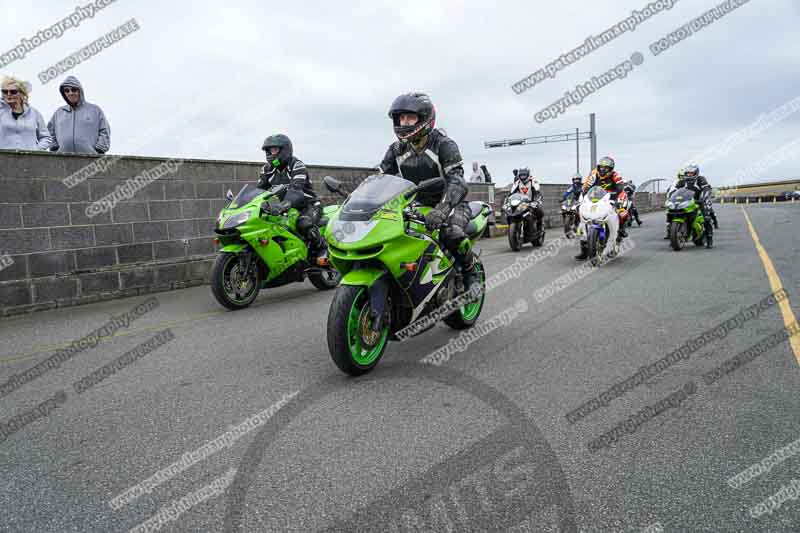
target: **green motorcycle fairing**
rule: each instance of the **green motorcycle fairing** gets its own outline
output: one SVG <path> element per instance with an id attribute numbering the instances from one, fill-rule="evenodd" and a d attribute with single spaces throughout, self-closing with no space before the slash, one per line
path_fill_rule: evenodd
<path id="1" fill-rule="evenodd" d="M 371 176 L 366 180 L 382 180 L 380 189 L 373 187 L 371 198 L 369 182 L 362 191 L 363 198 L 351 198 L 329 221 L 326 233 L 329 237 L 329 257 L 334 267 L 343 274 L 341 285 L 360 285 L 370 287 L 384 274 L 389 274 L 399 289 L 402 300 L 401 305 L 410 308 L 410 321 L 417 318 L 451 272 L 454 262 L 437 243 L 438 230 L 429 235 L 423 223 L 404 220 L 403 211 L 413 200 L 413 195 L 408 199 L 404 196 L 415 184 L 400 177 L 387 175 Z M 479 236 L 485 228 L 488 215 L 483 209 L 479 216 L 470 220 L 474 225 L 474 233 Z M 414 209 L 422 215 L 426 214 L 431 208 L 419 206 Z M 415 269 L 407 269 L 406 265 L 417 264 Z"/>
<path id="2" fill-rule="evenodd" d="M 692 223 L 689 229 L 688 239 L 695 240 L 704 235 L 705 229 L 705 220 L 699 205 L 694 198 L 694 191 L 687 188 L 675 189 L 666 202 L 667 212 L 667 223 L 673 222 L 686 223 L 691 219 Z"/>
<path id="3" fill-rule="evenodd" d="M 218 215 L 215 231 L 221 245 L 219 252 L 241 253 L 249 249 L 253 250 L 262 260 L 267 268 L 265 283 L 275 279 L 289 268 L 307 258 L 308 250 L 304 241 L 297 232 L 296 223 L 300 213 L 292 207 L 285 215 L 280 216 L 263 213 L 260 205 L 275 195 L 274 189 L 266 191 L 247 184 L 240 192 Z M 333 213 L 338 206 L 329 206 L 334 208 Z"/>

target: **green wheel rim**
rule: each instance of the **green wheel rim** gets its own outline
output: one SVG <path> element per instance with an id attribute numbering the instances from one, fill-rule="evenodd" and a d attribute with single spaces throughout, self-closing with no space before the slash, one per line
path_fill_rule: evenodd
<path id="1" fill-rule="evenodd" d="M 362 366 L 369 366 L 380 356 L 387 341 L 388 335 L 388 326 L 384 326 L 380 334 L 380 338 L 376 344 L 372 347 L 366 346 L 362 343 L 362 337 L 358 329 L 361 322 L 362 309 L 366 306 L 365 298 L 366 294 L 365 289 L 362 288 L 354 299 L 348 317 L 347 325 L 348 345 L 352 359 L 358 364 Z"/>
<path id="2" fill-rule="evenodd" d="M 460 313 L 463 320 L 468 321 L 474 320 L 477 316 L 481 308 L 485 295 L 485 275 L 480 264 L 475 267 L 478 271 L 480 282 L 480 284 L 483 290 L 479 298 L 475 301 L 460 308 Z"/>

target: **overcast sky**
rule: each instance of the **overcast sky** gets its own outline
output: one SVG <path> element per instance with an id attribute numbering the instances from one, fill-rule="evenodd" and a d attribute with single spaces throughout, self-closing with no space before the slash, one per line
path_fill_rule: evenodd
<path id="1" fill-rule="evenodd" d="M 647 46 L 718 4 L 719 0 L 682 0 L 547 80 L 518 96 L 510 85 L 647 5 L 650 0 L 470 1 L 305 1 L 167 2 L 152 0 L 119 0 L 58 39 L 50 41 L 0 71 L 32 82 L 31 104 L 48 119 L 62 101 L 56 87 L 65 75 L 43 86 L 38 73 L 133 17 L 142 28 L 69 72 L 82 80 L 89 100 L 102 106 L 112 127 L 112 153 L 228 160 L 262 161 L 261 142 L 271 132 L 285 132 L 293 139 L 296 155 L 310 164 L 373 166 L 379 162 L 393 136 L 387 110 L 395 95 L 412 90 L 427 91 L 437 108 L 437 123 L 460 145 L 467 177 L 474 159 L 486 163 L 497 183 L 508 183 L 513 168 L 526 165 L 544 182 L 565 183 L 575 170 L 575 143 L 484 149 L 483 141 L 588 130 L 588 113 L 597 113 L 598 156 L 612 154 L 622 175 L 639 183 L 652 176 L 674 176 L 677 166 L 800 95 L 800 40 L 797 36 L 799 0 L 753 0 L 656 57 Z M 714 185 L 732 184 L 735 173 L 800 137 L 800 111 L 701 168 Z M 71 13 L 80 3 L 45 1 L 25 2 L 1 0 L 0 54 Z M 538 124 L 533 115 L 583 82 L 618 64 L 639 50 L 646 58 L 627 78 L 615 81 L 553 120 Z M 799 177 L 800 154 L 791 152 L 763 172 L 758 180 Z M 589 141 L 581 143 L 581 173 L 589 172 Z"/>

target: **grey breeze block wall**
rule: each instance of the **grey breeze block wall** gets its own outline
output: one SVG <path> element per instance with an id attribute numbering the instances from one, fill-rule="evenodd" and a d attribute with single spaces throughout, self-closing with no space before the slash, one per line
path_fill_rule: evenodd
<path id="1" fill-rule="evenodd" d="M 112 210 L 89 219 L 85 214 L 86 206 L 107 194 L 125 181 L 168 160 L 163 158 L 123 157 L 112 166 L 70 189 L 62 180 L 100 157 L 34 152 L 0 151 L 0 254 L 7 254 L 14 260 L 12 265 L 0 270 L 0 315 L 4 316 L 197 285 L 205 282 L 216 249 L 211 239 L 217 215 L 226 202 L 224 195 L 229 188 L 236 194 L 246 182 L 255 183 L 263 163 L 198 160 L 185 160 L 174 175 L 166 175 L 137 192 L 131 200 L 123 200 Z M 316 189 L 326 203 L 334 200 L 321 185 L 321 176 L 330 175 L 341 179 L 350 189 L 372 172 L 366 168 L 309 166 Z"/>
<path id="2" fill-rule="evenodd" d="M 98 156 L 0 150 L 0 254 L 9 254 L 14 264 L 0 270 L 0 317 L 204 284 L 214 258 L 213 227 L 220 209 L 226 204 L 225 193 L 229 188 L 236 194 L 246 182 L 255 183 L 263 163 L 185 159 L 175 174 L 167 175 L 148 185 L 129 200 L 124 200 L 109 212 L 88 219 L 84 212 L 88 204 L 104 196 L 126 180 L 167 161 L 163 158 L 123 157 L 112 166 L 70 189 L 63 182 L 64 178 L 97 160 Z M 357 167 L 309 166 L 316 190 L 325 205 L 341 201 L 340 197 L 329 194 L 320 181 L 323 176 L 330 175 L 342 180 L 345 190 L 351 190 L 375 170 Z M 471 187 L 470 199 L 489 201 L 491 184 L 476 184 Z"/>

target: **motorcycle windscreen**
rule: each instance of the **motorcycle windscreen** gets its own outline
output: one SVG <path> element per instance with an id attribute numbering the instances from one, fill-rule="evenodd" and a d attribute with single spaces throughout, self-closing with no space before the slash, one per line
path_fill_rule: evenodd
<path id="1" fill-rule="evenodd" d="M 383 174 L 369 176 L 354 190 L 344 204 L 340 213 L 340 219 L 346 221 L 368 220 L 383 206 L 392 199 L 408 189 L 415 186 L 413 182 L 397 176 Z"/>
<path id="2" fill-rule="evenodd" d="M 690 201 L 694 199 L 694 191 L 686 188 L 680 188 L 673 192 L 669 199 L 670 201 L 678 203 L 682 203 Z"/>
<path id="3" fill-rule="evenodd" d="M 261 189 L 247 183 L 241 190 L 231 203 L 230 208 L 235 209 L 248 204 L 256 197 L 265 192 L 265 190 Z"/>
<path id="4" fill-rule="evenodd" d="M 587 198 L 591 201 L 598 201 L 610 193 L 599 186 L 594 186 L 586 192 L 585 198 Z"/>
<path id="5" fill-rule="evenodd" d="M 520 202 L 528 201 L 528 197 L 523 195 L 519 193 L 515 193 L 509 197 L 508 202 L 510 203 L 516 200 Z"/>

